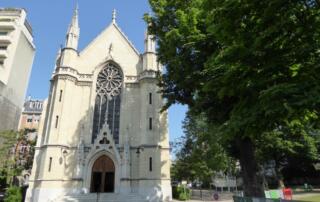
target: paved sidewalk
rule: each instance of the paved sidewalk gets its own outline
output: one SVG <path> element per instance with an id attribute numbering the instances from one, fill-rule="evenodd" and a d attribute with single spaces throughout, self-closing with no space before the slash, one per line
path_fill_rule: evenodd
<path id="1" fill-rule="evenodd" d="M 219 201 L 213 200 L 208 201 L 210 200 L 188 200 L 185 202 L 233 202 L 233 200 L 231 199 L 229 200 L 217 200 Z M 182 202 L 178 200 L 177 200 L 173 200 L 173 202 Z"/>
<path id="2" fill-rule="evenodd" d="M 316 196 L 320 196 L 320 191 L 313 191 L 315 192 L 299 193 L 295 193 L 293 196 L 293 200 L 298 200 L 302 198 Z"/>
<path id="3" fill-rule="evenodd" d="M 308 196 L 319 196 L 320 194 L 319 190 L 318 192 L 304 193 L 298 193 L 297 195 L 297 193 L 293 195 L 293 200 L 299 200 L 301 198 Z M 185 202 L 233 202 L 233 200 L 231 199 L 227 200 L 217 200 L 219 201 L 213 200 L 188 200 Z M 173 200 L 173 202 L 183 202 L 178 200 L 177 200 Z"/>

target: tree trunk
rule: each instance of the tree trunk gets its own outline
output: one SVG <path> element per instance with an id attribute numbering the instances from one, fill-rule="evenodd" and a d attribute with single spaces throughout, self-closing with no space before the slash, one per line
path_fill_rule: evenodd
<path id="1" fill-rule="evenodd" d="M 275 172 L 276 170 L 276 176 L 278 183 L 278 187 L 281 188 L 285 188 L 283 177 L 282 172 L 281 174 L 281 170 L 278 165 L 276 161 Z"/>
<path id="2" fill-rule="evenodd" d="M 243 139 L 238 139 L 237 141 L 240 153 L 239 154 L 240 158 L 241 174 L 242 172 L 243 182 L 244 196 L 253 197 L 264 197 L 263 182 L 261 175 L 259 175 L 259 169 L 256 157 L 255 156 L 255 151 L 253 143 L 250 138 L 245 138 Z"/>
<path id="3" fill-rule="evenodd" d="M 281 178 L 278 180 L 278 184 L 279 188 L 283 189 L 284 187 L 285 189 L 285 185 L 283 179 L 284 178 Z"/>

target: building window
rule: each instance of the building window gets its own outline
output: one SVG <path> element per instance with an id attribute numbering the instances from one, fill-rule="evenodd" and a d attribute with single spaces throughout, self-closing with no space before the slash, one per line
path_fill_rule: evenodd
<path id="1" fill-rule="evenodd" d="M 7 50 L 7 46 L 3 45 L 0 45 L 0 50 Z"/>
<path id="2" fill-rule="evenodd" d="M 149 104 L 152 104 L 152 93 L 149 93 Z"/>
<path id="3" fill-rule="evenodd" d="M 35 116 L 34 120 L 35 122 L 39 122 L 40 118 L 40 116 Z"/>
<path id="4" fill-rule="evenodd" d="M 4 59 L 1 59 L 0 57 L 0 65 L 4 65 Z"/>
<path id="5" fill-rule="evenodd" d="M 52 171 L 51 170 L 52 162 L 52 157 L 49 158 L 49 163 L 48 172 Z"/>
<path id="6" fill-rule="evenodd" d="M 1 31 L 0 30 L 0 35 L 3 36 L 7 35 L 8 33 L 9 32 Z"/>
<path id="7" fill-rule="evenodd" d="M 60 103 L 62 99 L 62 96 L 63 90 L 60 90 L 59 101 Z"/>
<path id="8" fill-rule="evenodd" d="M 33 122 L 33 116 L 31 115 L 29 115 L 25 118 L 27 118 L 27 123 L 29 123 Z"/>
<path id="9" fill-rule="evenodd" d="M 104 124 L 107 123 L 110 129 L 111 134 L 113 137 L 116 144 L 120 143 L 119 142 L 119 134 L 120 116 L 121 96 L 121 92 L 123 80 L 123 74 L 120 68 L 112 63 L 108 63 L 99 73 L 97 78 L 96 87 L 96 93 L 97 93 L 95 102 L 93 122 L 92 137 L 92 143 L 99 133 Z"/>
<path id="10" fill-rule="evenodd" d="M 152 157 L 150 157 L 149 160 L 149 170 L 151 173 L 152 169 Z"/>
<path id="11" fill-rule="evenodd" d="M 149 118 L 149 130 L 152 130 L 152 118 Z"/>
<path id="12" fill-rule="evenodd" d="M 59 116 L 56 116 L 55 128 L 59 127 L 58 126 L 59 118 Z"/>

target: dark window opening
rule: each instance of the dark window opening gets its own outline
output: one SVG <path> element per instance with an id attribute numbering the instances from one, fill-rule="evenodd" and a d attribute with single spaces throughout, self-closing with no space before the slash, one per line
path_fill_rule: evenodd
<path id="1" fill-rule="evenodd" d="M 0 50 L 7 50 L 7 46 L 1 45 L 0 46 Z"/>
<path id="2" fill-rule="evenodd" d="M 59 127 L 58 126 L 59 118 L 59 116 L 56 116 L 55 128 Z"/>
<path id="3" fill-rule="evenodd" d="M 149 93 L 149 104 L 152 104 L 152 93 Z"/>
<path id="4" fill-rule="evenodd" d="M 51 170 L 52 162 L 52 157 L 50 157 L 49 160 L 49 165 L 48 172 L 52 171 Z"/>
<path id="5" fill-rule="evenodd" d="M 152 130 L 152 118 L 149 118 L 149 130 Z"/>
<path id="6" fill-rule="evenodd" d="M 152 169 L 152 157 L 150 157 L 149 160 L 149 170 L 151 173 Z"/>
<path id="7" fill-rule="evenodd" d="M 63 90 L 60 90 L 59 101 L 60 103 L 62 99 L 62 96 Z"/>

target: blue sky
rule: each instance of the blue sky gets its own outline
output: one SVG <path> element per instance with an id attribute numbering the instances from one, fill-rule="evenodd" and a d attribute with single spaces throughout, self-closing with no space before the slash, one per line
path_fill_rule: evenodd
<path id="1" fill-rule="evenodd" d="M 143 47 L 144 34 L 146 26 L 144 21 L 142 20 L 143 14 L 151 11 L 147 0 L 55 0 L 0 0 L 0 7 L 12 7 L 25 8 L 28 12 L 27 17 L 33 29 L 34 41 L 36 48 L 36 54 L 31 75 L 27 94 L 35 98 L 43 99 L 48 96 L 49 82 L 54 66 L 56 56 L 59 48 L 65 41 L 65 37 L 67 29 L 72 17 L 73 11 L 77 2 L 79 6 L 79 14 L 80 34 L 79 49 L 82 49 L 92 40 L 111 22 L 112 10 L 117 9 L 117 23 L 122 30 L 128 37 L 139 51 L 143 52 Z M 176 105 L 169 108 L 169 126 L 170 140 L 173 140 L 183 134 L 181 127 L 181 121 L 185 118 L 186 106 Z"/>

